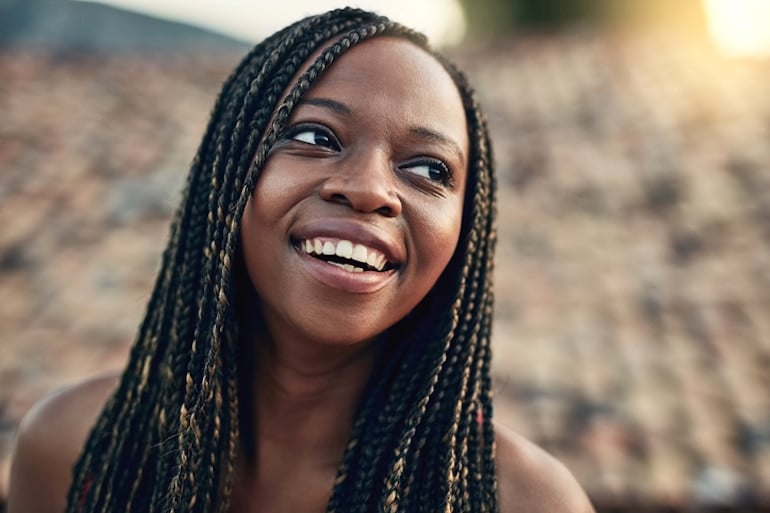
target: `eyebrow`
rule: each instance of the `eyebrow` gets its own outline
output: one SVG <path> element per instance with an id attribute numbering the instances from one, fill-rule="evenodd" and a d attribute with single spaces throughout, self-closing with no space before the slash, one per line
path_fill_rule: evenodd
<path id="1" fill-rule="evenodd" d="M 317 106 L 326 108 L 338 114 L 346 116 L 352 115 L 352 109 L 343 103 L 327 98 L 303 98 L 299 104 L 303 104 Z"/>
<path id="2" fill-rule="evenodd" d="M 454 154 L 459 161 L 465 164 L 465 158 L 463 152 L 460 147 L 455 141 L 444 135 L 436 131 L 419 126 L 410 127 L 409 131 L 412 135 L 427 141 L 433 142 L 445 147 Z M 322 97 L 306 98 L 301 99 L 300 104 L 311 105 L 328 109 L 335 113 L 345 116 L 351 116 L 353 113 L 351 108 L 345 104 L 338 101 Z"/>
<path id="3" fill-rule="evenodd" d="M 465 162 L 465 158 L 459 145 L 452 139 L 440 133 L 425 127 L 416 126 L 418 127 L 411 127 L 409 130 L 411 134 L 427 141 L 433 142 L 445 147 L 455 155 L 458 160 L 464 164 Z"/>

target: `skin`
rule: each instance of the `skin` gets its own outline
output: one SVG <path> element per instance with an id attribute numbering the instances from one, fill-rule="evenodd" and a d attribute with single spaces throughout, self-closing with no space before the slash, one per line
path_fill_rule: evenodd
<path id="1" fill-rule="evenodd" d="M 285 136 L 273 148 L 253 195 L 242 220 L 242 242 L 248 272 L 262 302 L 267 329 L 275 339 L 301 341 L 302 346 L 349 346 L 370 340 L 405 316 L 429 292 L 454 252 L 459 237 L 469 142 L 461 100 L 454 84 L 438 62 L 405 40 L 383 38 L 358 45 L 327 71 L 292 113 Z M 383 251 L 399 268 L 388 272 L 350 273 L 310 257 L 295 248 L 296 241 L 312 238 L 327 240 L 344 239 Z M 452 185 L 422 176 L 431 172 L 451 174 Z"/>
<path id="2" fill-rule="evenodd" d="M 255 468 L 244 468 L 233 511 L 321 511 L 329 496 L 353 424 L 355 408 L 378 350 L 372 340 L 412 310 L 431 289 L 456 249 L 461 224 L 469 142 L 461 99 L 450 77 L 431 56 L 402 40 L 388 38 L 365 42 L 344 55 L 308 92 L 289 118 L 286 130 L 270 154 L 241 222 L 243 250 L 247 271 L 257 293 L 267 332 L 254 335 L 260 369 L 254 391 L 258 447 Z M 350 273 L 297 249 L 304 240 L 349 241 L 381 252 L 396 268 L 379 272 Z"/>
<path id="3" fill-rule="evenodd" d="M 350 49 L 313 87 L 289 119 L 289 128 L 270 155 L 241 223 L 244 258 L 248 273 L 260 301 L 249 306 L 260 309 L 266 328 L 243 342 L 256 344 L 258 370 L 252 387 L 255 412 L 254 437 L 258 451 L 239 462 L 231 512 L 272 512 L 323 511 L 353 425 L 354 411 L 377 356 L 376 336 L 405 316 L 433 286 L 455 250 L 460 229 L 469 145 L 462 103 L 450 76 L 430 55 L 403 39 L 377 38 Z M 117 376 L 110 375 L 85 382 L 49 398 L 30 412 L 21 425 L 12 470 L 8 512 L 57 512 L 63 510 L 72 467 L 103 404 L 117 384 Z M 496 425 L 500 510 L 504 512 L 593 512 L 581 488 L 562 465 L 525 439 Z M 358 242 L 385 254 L 394 268 L 380 272 L 352 273 L 306 254 L 297 241 L 315 238 Z"/>

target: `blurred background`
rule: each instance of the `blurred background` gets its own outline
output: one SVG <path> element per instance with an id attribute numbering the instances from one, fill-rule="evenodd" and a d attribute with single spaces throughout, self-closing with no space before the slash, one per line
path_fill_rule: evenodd
<path id="1" fill-rule="evenodd" d="M 499 170 L 499 247 L 496 272 L 495 385 L 498 417 L 566 462 L 601 511 L 770 511 L 770 2 L 761 0 L 428 0 L 357 3 L 424 31 L 469 74 L 489 118 Z M 147 300 L 184 178 L 221 82 L 254 42 L 296 18 L 343 3 L 287 0 L 266 7 L 246 0 L 114 0 L 102 3 L 61 0 L 0 0 L 0 505 L 6 495 L 11 446 L 18 421 L 35 401 L 58 387 L 123 365 Z"/>

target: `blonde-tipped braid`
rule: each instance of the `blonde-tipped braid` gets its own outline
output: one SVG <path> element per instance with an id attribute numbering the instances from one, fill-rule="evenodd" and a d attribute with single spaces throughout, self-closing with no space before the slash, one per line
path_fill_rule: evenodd
<path id="1" fill-rule="evenodd" d="M 464 103 L 471 147 L 460 243 L 457 252 L 431 292 L 408 317 L 386 332 L 387 360 L 369 381 L 327 510 L 336 512 L 405 511 L 497 511 L 490 378 L 491 278 L 495 240 L 495 181 L 487 129 L 475 99 L 462 74 L 428 47 L 423 36 L 370 12 L 345 8 L 301 20 L 261 42 L 243 60 L 223 86 L 188 177 L 181 204 L 175 216 L 155 287 L 121 382 L 92 431 L 74 473 L 67 512 L 226 512 L 235 474 L 235 463 L 251 432 L 248 415 L 239 410 L 239 383 L 252 372 L 238 355 L 243 320 L 237 310 L 250 285 L 243 272 L 239 238 L 239 221 L 271 148 L 303 93 L 345 52 L 367 38 L 387 36 L 405 38 L 436 56 L 454 79 Z M 319 57 L 296 79 L 311 55 L 323 48 Z"/>

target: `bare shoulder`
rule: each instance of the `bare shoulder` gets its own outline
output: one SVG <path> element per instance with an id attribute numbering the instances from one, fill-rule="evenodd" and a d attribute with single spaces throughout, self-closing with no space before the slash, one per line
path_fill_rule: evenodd
<path id="1" fill-rule="evenodd" d="M 495 422 L 496 455 L 499 501 L 499 509 L 501 513 L 546 513 L 593 513 L 594 509 L 582 488 L 564 465 L 542 449 L 503 425 Z"/>
<path id="2" fill-rule="evenodd" d="M 55 392 L 35 405 L 23 418 L 18 430 L 11 469 L 8 503 L 8 513 L 30 512 L 35 513 L 62 512 L 65 507 L 67 493 L 70 485 L 72 468 L 77 460 L 87 437 L 103 406 L 117 385 L 119 375 L 111 374 L 90 379 Z"/>

